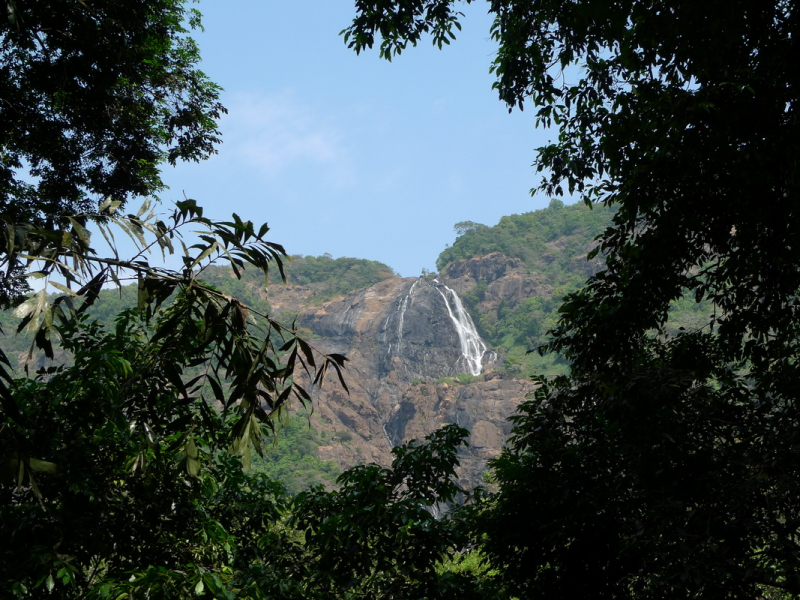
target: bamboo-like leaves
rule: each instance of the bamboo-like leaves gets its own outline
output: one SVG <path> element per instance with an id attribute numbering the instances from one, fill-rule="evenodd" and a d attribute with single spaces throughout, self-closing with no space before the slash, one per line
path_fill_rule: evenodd
<path id="1" fill-rule="evenodd" d="M 159 219 L 148 200 L 134 214 L 120 215 L 120 203 L 108 198 L 98 205 L 98 213 L 66 216 L 62 225 L 47 229 L 5 221 L 0 228 L 0 246 L 6 249 L 1 277 L 32 276 L 45 281 L 45 287 L 19 304 L 14 313 L 21 320 L 19 328 L 34 332 L 34 344 L 50 356 L 61 332 L 85 312 L 105 285 L 135 278 L 138 283 L 137 308 L 151 325 L 147 348 L 134 372 L 120 376 L 135 379 L 140 373 L 159 373 L 153 386 L 167 385 L 177 392 L 183 403 L 192 403 L 198 398 L 217 403 L 226 413 L 237 412 L 239 417 L 227 435 L 233 449 L 247 455 L 251 447 L 261 454 L 261 426 L 274 427 L 275 418 L 293 399 L 306 406 L 312 398 L 299 376 L 319 387 L 331 367 L 346 390 L 341 372 L 345 359 L 342 355 L 323 355 L 297 336 L 294 325 L 287 327 L 230 296 L 202 283 L 203 268 L 218 262 L 229 264 L 238 278 L 247 267 L 262 270 L 267 283 L 269 269 L 277 266 L 281 279 L 285 279 L 282 260 L 287 256 L 282 246 L 264 239 L 270 228 L 265 224 L 258 227 L 234 214 L 231 221 L 213 221 L 205 217 L 202 209 L 192 200 L 180 201 L 167 219 Z M 172 254 L 177 239 L 184 253 L 182 272 L 151 265 L 146 256 L 153 249 Z M 200 467 L 198 450 L 190 437 L 185 443 L 183 464 L 190 475 L 198 475 Z M 121 231 L 133 241 L 138 251 L 131 259 L 121 260 L 114 233 Z M 101 256 L 91 245 L 90 225 L 99 229 L 110 250 L 110 256 Z M 7 378 L 0 372 L 0 392 L 6 414 L 15 417 L 5 406 L 8 395 Z M 203 376 L 185 384 L 186 368 L 205 367 Z M 156 452 L 163 442 L 148 428 L 147 447 Z M 186 244 L 182 238 L 187 228 L 194 229 L 194 243 Z M 207 381 L 211 394 L 209 398 L 196 394 Z M 214 421 L 201 411 L 205 423 Z M 147 429 L 147 417 L 140 423 Z"/>
<path id="2" fill-rule="evenodd" d="M 199 452 L 193 440 L 189 439 L 186 444 L 185 449 L 186 465 L 187 473 L 192 476 L 199 476 L 200 468 Z"/>

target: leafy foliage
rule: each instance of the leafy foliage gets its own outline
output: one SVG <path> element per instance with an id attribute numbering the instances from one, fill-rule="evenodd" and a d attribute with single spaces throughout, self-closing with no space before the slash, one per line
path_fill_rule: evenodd
<path id="1" fill-rule="evenodd" d="M 273 435 L 272 445 L 266 448 L 263 457 L 257 456 L 253 458 L 252 470 L 263 474 L 270 480 L 279 482 L 292 496 L 319 485 L 333 487 L 335 480 L 341 473 L 340 469 L 334 461 L 322 461 L 318 456 L 318 448 L 326 441 L 302 414 L 292 417 L 288 423 L 282 423 L 279 429 Z"/>
<path id="2" fill-rule="evenodd" d="M 3 498 L 0 525 L 3 530 L 2 580 L 19 596 L 41 595 L 43 582 L 49 588 L 57 587 L 61 597 L 83 597 L 86 592 L 103 595 L 104 581 L 129 581 L 131 592 L 147 585 L 167 595 L 174 583 L 155 583 L 148 565 L 170 570 L 192 563 L 197 571 L 187 577 L 194 586 L 203 571 L 218 572 L 225 564 L 227 536 L 242 528 L 256 535 L 266 516 L 275 513 L 280 489 L 256 479 L 247 482 L 253 489 L 245 490 L 239 461 L 223 451 L 231 444 L 221 415 L 214 412 L 196 391 L 196 384 L 176 385 L 175 377 L 198 356 L 188 346 L 149 336 L 132 311 L 122 314 L 113 332 L 79 320 L 64 332 L 64 343 L 75 355 L 74 367 L 45 370 L 35 380 L 17 380 L 11 390 L 18 417 L 2 428 L 2 447 L 14 451 L 5 457 L 6 472 L 0 488 Z M 253 514 L 231 512 L 228 502 L 235 492 L 238 508 L 260 511 Z"/>
<path id="3" fill-rule="evenodd" d="M 244 472 L 238 455 L 230 451 L 231 437 L 242 412 L 216 413 L 199 392 L 200 381 L 187 383 L 185 391 L 173 381 L 169 369 L 181 372 L 197 360 L 197 345 L 174 343 L 171 339 L 151 334 L 134 309 L 122 314 L 111 332 L 81 317 L 63 331 L 65 347 L 75 354 L 74 365 L 43 370 L 35 379 L 17 379 L 10 390 L 19 416 L 0 430 L 2 448 L 17 448 L 3 459 L 4 478 L 0 481 L 0 531 L 3 541 L 0 577 L 6 593 L 18 597 L 40 597 L 48 591 L 63 598 L 171 597 L 264 598 L 392 597 L 401 589 L 431 589 L 440 584 L 455 592 L 471 578 L 439 575 L 434 566 L 455 547 L 457 539 L 452 521 L 435 519 L 425 508 L 450 500 L 459 489 L 452 483 L 457 449 L 467 432 L 453 426 L 429 437 L 426 444 L 398 448 L 392 470 L 365 466 L 339 477 L 339 491 L 327 492 L 320 488 L 291 500 L 280 486 L 258 472 Z"/>
<path id="4" fill-rule="evenodd" d="M 309 487 L 322 483 L 330 486 L 340 471 L 333 463 L 320 460 L 317 456 L 317 447 L 324 442 L 314 430 L 295 418 L 276 435 L 274 446 L 265 439 L 264 456 L 252 456 L 252 468 L 267 475 L 271 480 L 280 481 L 292 495 Z M 390 269 L 379 263 L 357 259 L 333 259 L 296 256 L 284 264 L 287 280 L 292 281 L 294 271 L 308 260 L 319 264 L 315 278 L 305 275 L 307 284 L 321 284 L 316 300 L 327 290 L 348 290 L 348 286 L 360 286 L 391 273 Z M 203 269 L 202 274 L 194 277 L 195 286 L 201 281 L 224 296 L 246 305 L 251 313 L 265 313 L 269 310 L 263 274 L 252 270 L 242 271 L 239 279 L 230 268 L 212 265 Z M 100 291 L 95 301 L 85 312 L 86 316 L 107 327 L 114 328 L 114 320 L 119 313 L 137 305 L 137 286 L 123 286 L 117 289 Z M 18 336 L 7 336 L 0 345 L 9 357 L 12 366 L 19 368 L 18 359 L 24 362 L 33 341 L 32 335 L 23 329 Z M 45 362 L 34 356 L 33 372 L 38 364 L 72 364 L 73 356 L 54 345 L 55 362 Z M 19 321 L 8 311 L 0 315 L 0 321 L 7 332 L 17 328 Z M 190 379 L 204 374 L 207 366 L 202 364 L 186 370 L 185 377 Z M 223 371 L 219 385 L 224 394 L 231 389 Z M 256 329 L 253 334 L 263 342 L 264 332 Z M 208 396 L 213 397 L 213 389 L 208 386 L 205 391 Z M 47 297 L 51 303 L 56 298 L 51 295 Z"/>
<path id="5" fill-rule="evenodd" d="M 438 563 L 464 542 L 458 522 L 450 518 L 436 519 L 430 510 L 439 504 L 453 501 L 461 490 L 454 482 L 457 450 L 469 432 L 455 425 L 450 425 L 426 437 L 426 443 L 421 445 L 414 442 L 393 449 L 395 458 L 390 469 L 369 465 L 352 468 L 339 477 L 340 490 L 328 493 L 320 489 L 299 495 L 293 523 L 306 534 L 306 549 L 313 558 L 307 583 L 318 589 L 323 597 L 363 598 L 460 597 L 471 585 L 470 577 L 444 576 L 436 569 Z"/>
<path id="6" fill-rule="evenodd" d="M 219 139 L 215 121 L 225 110 L 218 100 L 219 88 L 195 67 L 200 60 L 198 48 L 187 32 L 200 25 L 198 11 L 186 9 L 182 0 L 161 0 L 144 4 L 105 1 L 93 2 L 54 3 L 38 0 L 21 2 L 7 1 L 7 19 L 0 24 L 0 86 L 4 90 L 0 110 L 0 138 L 3 144 L 0 165 L 0 244 L 4 274 L 0 287 L 0 301 L 7 304 L 24 291 L 25 258 L 15 251 L 26 234 L 18 228 L 26 223 L 41 231 L 40 242 L 59 243 L 43 234 L 57 235 L 59 228 L 71 228 L 68 216 L 96 212 L 99 199 L 112 198 L 123 204 L 132 197 L 153 195 L 164 188 L 158 169 L 163 161 L 199 160 L 210 155 Z M 79 218 L 76 226 L 85 228 L 86 222 Z"/>
<path id="7" fill-rule="evenodd" d="M 592 210 L 581 204 L 566 206 L 560 203 L 545 209 L 522 214 L 502 217 L 497 225 L 491 227 L 470 222 L 456 224 L 456 230 L 462 232 L 452 246 L 441 252 L 436 265 L 442 271 L 454 261 L 479 257 L 498 252 L 508 257 L 521 259 L 523 267 L 538 277 L 545 294 L 526 299 L 515 305 L 502 301 L 493 309 L 478 308 L 485 298 L 488 284 L 480 280 L 475 288 L 460 294 L 482 336 L 494 347 L 504 349 L 505 368 L 509 373 L 518 374 L 534 369 L 551 374 L 566 373 L 566 363 L 557 356 L 545 357 L 527 353 L 546 342 L 546 332 L 556 326 L 561 298 L 582 286 L 593 266 L 586 261 L 586 256 L 594 241 L 610 223 L 614 212 L 600 206 Z"/>
<path id="8" fill-rule="evenodd" d="M 391 61 L 393 56 L 400 55 L 409 43 L 415 47 L 423 34 L 431 34 L 433 43 L 441 49 L 443 44 L 448 45 L 455 36 L 453 28 L 460 30 L 458 18 L 462 14 L 452 9 L 451 2 L 416 0 L 405 2 L 392 1 L 379 3 L 371 0 L 356 0 L 356 8 L 357 14 L 351 26 L 341 32 L 346 44 L 358 53 L 375 43 L 376 34 L 381 37 L 380 54 L 381 58 Z"/>
<path id="9" fill-rule="evenodd" d="M 316 385 L 321 382 L 329 366 L 340 372 L 345 357 L 329 355 L 318 366 L 312 349 L 283 325 L 265 315 L 260 315 L 236 299 L 199 282 L 193 270 L 217 259 L 225 259 L 236 274 L 240 274 L 246 264 L 258 267 L 265 276 L 270 262 L 274 261 L 282 271 L 283 248 L 264 239 L 268 229 L 265 224 L 257 232 L 251 222 L 243 222 L 236 214 L 232 222 L 214 222 L 202 216 L 202 210 L 192 201 L 185 201 L 173 212 L 169 226 L 153 213 L 147 214 L 147 202 L 136 216 L 117 217 L 112 214 L 96 222 L 108 241 L 113 237 L 108 223 L 118 226 L 143 246 L 140 255 L 153 244 L 171 252 L 174 240 L 181 240 L 180 230 L 187 225 L 204 227 L 208 233 L 200 233 L 198 242 L 187 249 L 183 259 L 185 269 L 181 274 L 161 267 L 152 267 L 144 259 L 124 260 L 98 257 L 88 245 L 89 235 L 74 218 L 70 232 L 57 232 L 63 241 L 38 257 L 44 264 L 36 274 L 64 293 L 50 302 L 44 288 L 17 307 L 13 314 L 22 319 L 17 329 L 35 331 L 34 341 L 49 357 L 53 356 L 52 338 L 88 309 L 97 297 L 104 282 L 110 278 L 119 283 L 122 272 L 133 271 L 138 279 L 138 307 L 149 319 L 177 292 L 179 297 L 161 317 L 153 339 L 169 338 L 174 343 L 196 344 L 197 364 L 207 364 L 209 369 L 204 375 L 217 401 L 227 408 L 236 405 L 245 406 L 246 414 L 235 428 L 235 438 L 246 438 L 251 418 L 264 423 L 270 423 L 270 414 L 260 407 L 266 406 L 269 412 L 278 411 L 291 396 L 304 403 L 310 400 L 308 392 L 294 380 L 295 368 L 303 368 Z M 51 234 L 31 226 L 24 230 L 22 249 L 36 245 L 39 238 Z M 50 278 L 54 272 L 70 283 L 82 285 L 77 291 Z M 262 318 L 263 330 L 256 335 L 248 324 L 258 316 Z M 230 382 L 230 392 L 223 393 L 223 378 Z M 172 374 L 174 384 L 183 390 L 178 374 Z M 155 240 L 147 244 L 144 233 L 153 233 Z M 73 259 L 73 267 L 65 262 L 65 255 Z M 275 359 L 280 355 L 285 358 L 285 363 Z"/>
<path id="10" fill-rule="evenodd" d="M 797 52 L 797 10 L 791 2 L 738 2 L 734 11 L 727 5 L 672 0 L 617 3 L 501 0 L 490 4 L 499 51 L 493 65 L 499 97 L 511 108 L 533 103 L 538 124 L 559 126 L 558 140 L 538 150 L 537 168 L 545 174 L 540 189 L 552 196 L 568 190 L 588 203 L 602 202 L 618 209 L 597 250 L 605 255 L 607 268 L 564 299 L 560 321 L 546 350 L 562 354 L 571 364 L 570 376 L 545 382 L 536 400 L 525 405 L 516 421 L 515 439 L 494 468 L 500 490 L 477 523 L 487 538 L 487 550 L 522 596 L 659 598 L 684 597 L 752 598 L 759 595 L 800 594 L 798 475 L 798 302 L 800 286 L 797 205 L 798 74 L 785 58 Z M 451 0 L 418 0 L 408 3 L 363 2 L 347 38 L 358 50 L 371 46 L 380 31 L 382 55 L 397 53 L 427 31 L 452 31 L 456 24 Z M 689 299 L 708 299 L 714 311 L 695 329 L 668 336 L 670 308 Z"/>

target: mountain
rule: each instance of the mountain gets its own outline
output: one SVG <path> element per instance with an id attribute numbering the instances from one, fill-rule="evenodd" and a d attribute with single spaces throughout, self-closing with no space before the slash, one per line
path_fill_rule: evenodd
<path id="1" fill-rule="evenodd" d="M 555 324 L 557 306 L 563 295 L 579 287 L 587 277 L 602 267 L 602 258 L 586 260 L 595 240 L 611 220 L 611 210 L 554 204 L 548 209 L 503 218 L 495 227 L 463 222 L 455 226 L 461 236 L 439 257 L 439 273 L 415 278 L 391 278 L 320 304 L 312 303 L 299 285 L 272 287 L 267 298 L 275 310 L 290 311 L 293 305 L 306 307 L 297 312 L 297 323 L 321 351 L 343 354 L 349 358 L 346 371 L 349 394 L 335 387 L 318 389 L 311 421 L 329 442 L 319 446 L 319 457 L 336 461 L 343 469 L 364 462 L 390 463 L 392 446 L 422 437 L 446 423 L 458 423 L 471 431 L 469 447 L 461 452 L 460 482 L 468 488 L 481 484 L 487 460 L 498 455 L 511 430 L 508 418 L 534 388 L 528 376 L 538 371 L 555 375 L 567 367 L 558 357 L 542 358 L 525 354 L 544 339 L 545 329 Z"/>
<path id="2" fill-rule="evenodd" d="M 284 441 L 280 451 L 257 467 L 279 476 L 294 490 L 312 483 L 330 483 L 333 471 L 368 462 L 389 465 L 392 446 L 422 437 L 446 423 L 458 423 L 471 431 L 470 446 L 461 453 L 460 477 L 468 488 L 481 483 L 487 460 L 498 455 L 511 429 L 508 418 L 533 388 L 529 375 L 539 372 L 555 374 L 567 369 L 562 359 L 526 353 L 543 341 L 547 330 L 555 325 L 560 298 L 579 287 L 587 277 L 602 267 L 602 257 L 586 260 L 596 236 L 604 230 L 613 214 L 607 209 L 553 202 L 548 209 L 505 217 L 494 227 L 468 222 L 456 224 L 458 239 L 438 257 L 439 274 L 400 279 L 386 264 L 361 259 L 295 256 L 285 264 L 287 283 L 264 286 L 263 276 L 246 273 L 241 281 L 225 268 L 206 269 L 200 276 L 203 280 L 286 323 L 295 320 L 307 340 L 324 352 L 344 354 L 348 359 L 345 375 L 350 394 L 335 384 L 316 390 L 311 413 L 294 415 L 290 431 L 293 446 L 304 449 L 302 455 L 292 453 Z M 103 292 L 92 312 L 95 317 L 110 324 L 118 310 L 135 304 L 135 289 Z M 4 340 L 2 347 L 21 359 L 28 342 L 21 338 Z M 0 318 L 4 331 L 14 331 L 13 319 L 7 313 Z M 308 417 L 311 427 L 296 427 Z"/>
<path id="3" fill-rule="evenodd" d="M 535 373 L 566 374 L 567 364 L 558 356 L 541 357 L 536 353 L 527 353 L 546 341 L 547 332 L 556 326 L 561 299 L 567 294 L 580 288 L 587 278 L 602 268 L 604 263 L 602 255 L 587 261 L 587 256 L 596 247 L 595 239 L 605 231 L 613 216 L 613 211 L 602 206 L 588 207 L 582 204 L 565 205 L 554 199 L 547 209 L 502 217 L 497 225 L 491 227 L 471 222 L 457 224 L 456 229 L 460 234 L 452 246 L 442 252 L 437 261 L 441 276 L 461 297 L 486 342 L 498 350 L 506 372 L 516 376 L 528 376 Z"/>
<path id="4" fill-rule="evenodd" d="M 487 460 L 497 455 L 510 431 L 507 419 L 533 387 L 527 380 L 506 378 L 496 367 L 497 355 L 484 344 L 455 292 L 445 284 L 432 277 L 390 279 L 342 298 L 302 311 L 298 317 L 298 324 L 310 333 L 315 346 L 324 351 L 345 354 L 348 358 L 346 373 L 350 394 L 337 387 L 318 389 L 312 421 L 317 428 L 328 433 L 332 443 L 320 447 L 320 457 L 334 460 L 344 468 L 365 462 L 390 463 L 391 448 L 410 439 L 421 439 L 433 430 L 447 423 L 457 423 L 471 431 L 470 446 L 461 453 L 461 475 L 463 484 L 471 487 L 480 484 Z"/>

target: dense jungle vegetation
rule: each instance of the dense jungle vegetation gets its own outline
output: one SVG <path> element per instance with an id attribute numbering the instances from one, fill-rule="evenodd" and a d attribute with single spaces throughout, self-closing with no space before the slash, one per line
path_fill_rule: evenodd
<path id="1" fill-rule="evenodd" d="M 150 197 L 164 188 L 159 171 L 166 164 L 209 157 L 218 143 L 219 88 L 198 69 L 200 50 L 189 35 L 201 17 L 180 0 L 64 2 L 8 0 L 0 31 L 0 304 L 13 308 L 41 352 L 52 359 L 57 339 L 73 361 L 41 369 L 32 378 L 15 378 L 5 352 L 0 352 L 0 593 L 22 598 L 432 598 L 670 598 L 779 599 L 800 597 L 800 231 L 798 181 L 798 15 L 794 2 L 782 1 L 625 0 L 621 2 L 500 0 L 491 2 L 494 88 L 509 109 L 532 107 L 538 124 L 559 127 L 557 140 L 537 150 L 538 190 L 550 198 L 569 192 L 589 205 L 615 208 L 597 248 L 607 267 L 564 296 L 543 351 L 560 355 L 570 365 L 567 375 L 540 378 L 535 397 L 520 406 L 509 445 L 492 464 L 491 489 L 437 520 L 432 513 L 461 493 L 453 479 L 466 431 L 450 424 L 417 443 L 396 448 L 390 469 L 368 464 L 341 474 L 336 491 L 318 487 L 293 497 L 267 476 L 242 469 L 242 459 L 264 454 L 267 433 L 279 425 L 290 402 L 306 406 L 311 399 L 297 371 L 318 384 L 345 386 L 342 355 L 320 353 L 290 326 L 192 276 L 212 263 L 276 278 L 287 255 L 282 246 L 268 239 L 269 229 L 233 215 L 226 221 L 211 220 L 193 200 L 180 201 L 166 218 L 153 213 Z M 357 0 L 354 21 L 342 34 L 347 46 L 393 60 L 428 35 L 439 48 L 458 37 L 461 3 L 454 0 Z M 180 253 L 181 269 L 154 266 L 144 259 L 97 254 L 88 231 L 129 236 L 139 247 Z M 104 287 L 131 275 L 138 280 L 135 309 L 122 310 L 107 327 L 87 315 Z M 705 300 L 714 308 L 692 328 L 673 330 L 669 312 Z M 188 246 L 180 246 L 185 228 L 204 232 Z M 30 277 L 41 280 L 42 290 L 28 294 Z M 564 71 L 580 73 L 567 85 Z"/>
<path id="2" fill-rule="evenodd" d="M 597 240 L 612 223 L 614 209 L 599 205 L 590 207 L 582 203 L 567 205 L 554 198 L 547 209 L 503 217 L 497 225 L 491 226 L 470 222 L 457 223 L 455 228 L 459 234 L 453 245 L 441 252 L 436 265 L 442 271 L 454 261 L 482 257 L 496 252 L 522 261 L 524 271 L 536 277 L 546 292 L 524 300 L 514 307 L 502 300 L 493 311 L 478 307 L 485 298 L 488 286 L 487 281 L 479 281 L 476 288 L 462 294 L 462 298 L 483 338 L 493 347 L 501 349 L 503 360 L 502 369 L 515 376 L 537 373 L 553 376 L 567 374 L 568 363 L 557 353 L 539 354 L 536 350 L 548 342 L 548 332 L 556 328 L 560 318 L 559 309 L 565 296 L 575 292 L 585 285 L 587 277 L 602 268 L 602 256 L 587 262 L 586 255 L 598 244 Z M 672 303 L 666 328 L 667 334 L 674 335 L 683 329 L 693 329 L 714 310 L 710 303 L 696 303 L 693 298 L 683 298 Z"/>
<path id="3" fill-rule="evenodd" d="M 295 417 L 280 427 L 278 433 L 265 440 L 266 451 L 263 456 L 253 455 L 250 462 L 255 473 L 261 473 L 284 486 L 287 492 L 294 495 L 313 486 L 323 484 L 330 487 L 341 471 L 333 461 L 321 461 L 317 455 L 317 447 L 324 442 L 319 433 L 301 417 Z M 292 255 L 284 266 L 288 284 L 310 286 L 309 304 L 315 304 L 372 285 L 395 274 L 389 267 L 378 262 L 360 259 Z M 211 266 L 200 275 L 202 280 L 258 310 L 269 313 L 270 307 L 265 295 L 263 277 L 253 271 L 246 271 L 241 278 L 236 278 L 230 268 Z M 113 329 L 117 316 L 137 305 L 137 285 L 129 285 L 114 289 L 102 290 L 86 315 L 106 329 Z M 5 334 L 0 338 L 0 347 L 13 367 L 18 373 L 26 361 L 34 337 L 27 329 L 15 336 L 20 320 L 14 317 L 11 310 L 0 312 L 0 327 Z M 33 365 L 28 367 L 32 375 L 41 366 L 54 364 L 37 353 Z M 72 364 L 71 354 L 56 348 L 56 363 Z M 284 317 L 291 321 L 293 314 Z"/>

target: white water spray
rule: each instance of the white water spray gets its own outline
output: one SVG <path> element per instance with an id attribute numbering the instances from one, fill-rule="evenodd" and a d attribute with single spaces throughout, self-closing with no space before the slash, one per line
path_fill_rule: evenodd
<path id="1" fill-rule="evenodd" d="M 385 437 L 389 445 L 390 449 L 395 447 L 395 445 L 392 441 L 391 438 L 388 433 L 386 428 L 386 424 L 383 424 L 382 426 Z"/>
<path id="2" fill-rule="evenodd" d="M 419 280 L 416 280 L 412 285 L 409 291 L 403 299 L 399 310 L 400 314 L 399 318 L 397 347 L 399 352 L 403 337 L 404 317 L 406 310 L 411 304 L 413 301 L 412 296 L 415 288 Z"/>
<path id="3" fill-rule="evenodd" d="M 436 288 L 443 297 L 450 317 L 455 325 L 461 345 L 461 350 L 470 373 L 475 376 L 480 374 L 482 369 L 482 360 L 487 348 L 481 339 L 473 322 L 455 291 L 437 281 L 444 290 Z"/>
<path id="4" fill-rule="evenodd" d="M 399 356 L 401 352 L 401 348 L 403 339 L 404 321 L 404 316 L 406 311 L 413 303 L 413 293 L 419 279 L 412 284 L 409 290 L 402 299 L 397 310 L 399 314 L 397 332 L 397 339 L 396 344 L 387 343 L 387 352 L 390 357 L 393 353 L 393 345 L 394 347 L 394 353 Z M 387 340 L 388 326 L 393 315 L 389 313 L 383 323 L 383 337 L 385 343 Z"/>

